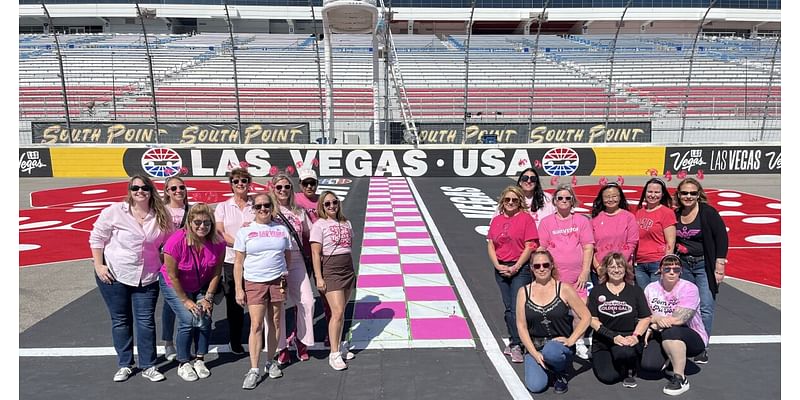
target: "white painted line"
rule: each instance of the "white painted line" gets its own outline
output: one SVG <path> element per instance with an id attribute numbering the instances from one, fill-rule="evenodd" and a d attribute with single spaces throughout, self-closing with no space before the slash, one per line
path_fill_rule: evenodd
<path id="1" fill-rule="evenodd" d="M 430 348 L 475 348 L 475 341 L 471 339 L 439 339 L 435 340 L 431 339 L 425 340 L 413 339 L 407 340 L 388 340 L 358 341 L 350 342 L 352 349 L 382 350 L 401 349 Z"/>
<path id="2" fill-rule="evenodd" d="M 730 247 L 728 248 L 729 250 L 734 249 L 779 249 L 782 247 L 780 246 L 741 246 L 737 247 Z"/>
<path id="3" fill-rule="evenodd" d="M 780 290 L 781 288 L 782 287 L 778 287 L 761 283 L 751 281 L 743 279 L 727 276 L 726 275 L 725 280 L 734 280 L 760 286 L 767 288 Z"/>
<path id="4" fill-rule="evenodd" d="M 409 176 L 406 180 L 418 203 L 419 208 L 425 219 L 432 236 L 436 243 L 445 265 L 465 306 L 468 315 L 472 322 L 489 359 L 511 395 L 515 399 L 532 399 L 531 395 L 500 349 L 464 279 L 457 265 L 445 243 L 428 210 L 412 180 Z"/>

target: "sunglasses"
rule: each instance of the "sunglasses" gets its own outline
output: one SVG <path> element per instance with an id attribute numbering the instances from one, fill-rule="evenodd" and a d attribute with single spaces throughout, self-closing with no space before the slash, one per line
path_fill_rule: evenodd
<path id="1" fill-rule="evenodd" d="M 301 182 L 301 185 L 304 186 L 315 186 L 317 185 L 317 181 L 313 180 L 308 180 Z"/>
<path id="2" fill-rule="evenodd" d="M 173 192 L 175 192 L 180 189 L 180 190 L 184 191 L 186 190 L 186 186 L 185 185 L 182 185 L 178 186 L 173 186 L 169 187 L 169 190 Z"/>
<path id="3" fill-rule="evenodd" d="M 538 181 L 538 177 L 534 175 L 522 175 L 519 180 L 521 182 L 529 182 L 534 183 Z"/>
<path id="4" fill-rule="evenodd" d="M 699 192 L 697 191 L 681 191 L 679 192 L 681 196 L 690 196 L 695 197 L 699 195 Z"/>
<path id="5" fill-rule="evenodd" d="M 519 203 L 520 199 L 518 198 L 513 198 L 507 197 L 502 200 L 506 203 L 516 204 Z"/>
<path id="6" fill-rule="evenodd" d="M 292 189 L 292 185 L 291 184 L 287 184 L 285 185 L 276 185 L 275 187 L 276 191 L 286 190 L 290 190 Z"/>
<path id="7" fill-rule="evenodd" d="M 203 225 L 206 227 L 210 227 L 212 225 L 212 221 L 210 220 L 193 220 L 192 223 L 195 227 L 199 228 L 202 224 Z"/>
<path id="8" fill-rule="evenodd" d="M 150 192 L 152 189 L 152 187 L 145 185 L 141 186 L 137 185 L 130 185 L 129 187 L 130 191 L 135 192 L 139 191 L 140 190 L 147 192 Z"/>
<path id="9" fill-rule="evenodd" d="M 327 201 L 322 204 L 326 207 L 334 206 L 338 206 L 339 205 L 339 201 L 337 200 L 333 200 L 331 201 Z"/>
<path id="10" fill-rule="evenodd" d="M 671 273 L 669 272 L 676 273 L 680 273 L 682 268 L 679 266 L 675 266 L 671 267 L 663 267 L 662 270 L 663 273 Z"/>
<path id="11" fill-rule="evenodd" d="M 270 203 L 257 203 L 253 205 L 252 208 L 257 211 L 261 210 L 263 208 L 267 210 L 271 209 L 272 208 L 272 204 Z"/>
<path id="12" fill-rule="evenodd" d="M 244 178 L 240 179 L 235 179 L 231 180 L 231 183 L 235 185 L 237 185 L 241 182 L 243 184 L 248 184 L 250 181 L 251 180 L 247 178 Z"/>
<path id="13" fill-rule="evenodd" d="M 570 201 L 574 198 L 571 196 L 558 196 L 556 197 L 557 201 Z"/>
<path id="14" fill-rule="evenodd" d="M 531 263 L 530 265 L 532 269 L 543 269 L 541 268 L 547 269 L 551 267 L 551 265 L 548 261 L 547 263 Z"/>

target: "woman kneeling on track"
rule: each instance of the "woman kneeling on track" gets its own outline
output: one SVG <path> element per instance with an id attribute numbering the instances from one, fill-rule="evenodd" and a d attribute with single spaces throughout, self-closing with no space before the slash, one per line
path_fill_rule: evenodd
<path id="1" fill-rule="evenodd" d="M 354 358 L 354 354 L 349 351 L 346 342 L 341 341 L 345 309 L 355 282 L 355 274 L 351 252 L 353 233 L 351 223 L 347 220 L 342 211 L 342 204 L 336 195 L 330 191 L 324 191 L 320 196 L 317 208 L 318 219 L 313 225 L 310 232 L 310 239 L 314 272 L 318 291 L 326 297 L 331 310 L 331 316 L 328 322 L 328 331 L 330 343 L 329 365 L 336 370 L 343 370 L 347 368 L 345 361 Z"/>
<path id="2" fill-rule="evenodd" d="M 705 330 L 700 313 L 700 297 L 698 289 L 694 284 L 681 278 L 681 259 L 675 255 L 667 255 L 660 262 L 661 280 L 649 284 L 645 289 L 645 295 L 652 313 L 652 320 L 645 336 L 645 345 L 641 365 L 642 370 L 655 371 L 665 370 L 670 380 L 663 389 L 664 394 L 679 395 L 689 390 L 689 383 L 685 376 L 685 369 L 687 358 L 701 354 L 708 342 L 708 336 Z M 671 364 L 671 370 L 667 367 Z"/>
<path id="3" fill-rule="evenodd" d="M 187 226 L 175 232 L 167 241 L 164 247 L 164 264 L 161 269 L 160 289 L 164 297 L 164 302 L 179 319 L 177 342 L 178 375 L 184 380 L 191 381 L 208 377 L 210 373 L 204 362 L 204 356 L 208 351 L 211 329 L 214 294 L 219 290 L 226 245 L 225 240 L 216 232 L 212 209 L 208 205 L 200 203 L 193 205 L 187 214 Z M 194 361 L 190 363 L 192 340 L 196 337 L 196 356 Z"/>
<path id="4" fill-rule="evenodd" d="M 597 270 L 599 282 L 590 292 L 587 304 L 592 317 L 590 323 L 594 331 L 592 339 L 592 365 L 595 376 L 604 384 L 612 384 L 621 380 L 624 387 L 636 387 L 635 372 L 643 347 L 643 337 L 649 325 L 651 312 L 647 304 L 643 289 L 633 284 L 634 278 L 633 269 L 622 253 L 612 252 L 603 258 Z"/>
<path id="5" fill-rule="evenodd" d="M 522 342 L 528 352 L 525 356 L 525 384 L 529 391 L 536 393 L 544 391 L 547 387 L 549 378 L 554 379 L 554 392 L 560 394 L 568 391 L 567 369 L 571 364 L 575 349 L 575 343 L 582 337 L 590 323 L 590 314 L 588 308 L 572 286 L 558 281 L 558 274 L 552 254 L 545 250 L 538 250 L 533 253 L 530 267 L 533 273 L 533 282 L 519 289 L 517 295 L 516 316 L 517 328 Z M 577 316 L 579 321 L 573 329 L 573 316 Z"/>
<path id="6" fill-rule="evenodd" d="M 236 252 L 234 267 L 234 275 L 236 298 L 237 303 L 248 308 L 250 319 L 249 350 L 250 370 L 246 373 L 242 389 L 254 389 L 259 379 L 259 359 L 264 346 L 264 325 L 265 319 L 270 326 L 267 338 L 267 359 L 266 370 L 270 378 L 275 379 L 284 375 L 278 364 L 271 361 L 277 350 L 282 304 L 286 297 L 285 291 L 286 285 L 287 265 L 291 260 L 290 252 L 292 248 L 290 236 L 287 228 L 273 219 L 277 214 L 277 206 L 272 196 L 264 193 L 255 196 L 252 208 L 256 212 L 255 221 L 237 232 L 233 248 Z"/>

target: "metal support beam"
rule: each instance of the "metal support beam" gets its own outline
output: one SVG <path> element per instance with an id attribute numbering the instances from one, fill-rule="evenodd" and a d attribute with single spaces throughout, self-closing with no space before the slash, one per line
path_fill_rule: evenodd
<path id="1" fill-rule="evenodd" d="M 240 144 L 242 141 L 242 137 L 244 133 L 242 129 L 241 116 L 240 98 L 238 78 L 238 73 L 237 60 L 235 52 L 236 47 L 234 38 L 232 25 L 227 2 L 224 4 L 225 10 L 226 22 L 229 33 L 231 45 L 231 56 L 233 67 L 233 74 L 235 94 L 237 127 L 239 133 L 237 137 Z"/>
<path id="2" fill-rule="evenodd" d="M 469 98 L 469 57 L 470 43 L 476 0 L 471 0 L 471 8 L 470 17 L 467 26 L 467 36 L 464 61 L 465 65 L 464 95 L 464 108 L 462 138 L 462 144 L 466 143 L 466 136 L 467 120 L 470 115 L 468 110 Z"/>
<path id="3" fill-rule="evenodd" d="M 149 76 L 151 87 L 151 95 L 156 141 L 158 144 L 158 139 L 160 132 L 158 118 L 158 109 L 156 95 L 156 90 L 153 70 L 152 59 L 150 52 L 144 20 L 146 17 L 142 12 L 138 3 L 136 3 L 137 15 L 139 17 L 144 38 L 144 42 L 146 51 L 146 57 L 148 62 Z"/>
<path id="4" fill-rule="evenodd" d="M 70 143 L 72 143 L 71 126 L 71 122 L 65 78 L 62 55 L 60 51 L 60 47 L 57 34 L 54 23 L 47 8 L 44 3 L 41 4 L 45 13 L 54 38 L 57 57 L 58 57 L 59 67 L 59 73 L 62 90 L 62 96 L 65 113 L 67 128 L 70 133 L 68 137 Z"/>
<path id="5" fill-rule="evenodd" d="M 704 25 L 706 24 L 706 19 L 710 11 L 717 0 L 710 0 L 709 5 L 700 22 L 694 38 L 689 61 L 689 68 L 687 77 L 687 81 L 682 108 L 682 113 L 680 135 L 680 142 L 684 141 L 685 126 L 686 120 L 686 114 L 688 106 L 688 101 L 690 93 L 690 89 L 694 57 L 699 37 Z"/>

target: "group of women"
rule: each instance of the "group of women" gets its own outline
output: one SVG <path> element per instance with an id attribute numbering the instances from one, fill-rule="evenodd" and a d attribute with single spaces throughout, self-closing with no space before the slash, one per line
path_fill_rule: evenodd
<path id="1" fill-rule="evenodd" d="M 293 342 L 299 361 L 309 360 L 307 348 L 314 344 L 313 324 L 314 300 L 309 274 L 313 273 L 317 289 L 325 298 L 330 310 L 328 325 L 331 348 L 328 363 L 334 370 L 343 370 L 354 356 L 341 339 L 345 306 L 356 281 L 351 253 L 353 232 L 336 194 L 328 191 L 316 196 L 317 177 L 311 170 L 300 172 L 303 191 L 295 195 L 291 179 L 285 175 L 274 176 L 267 192 L 252 194 L 251 189 L 252 177 L 245 168 L 235 168 L 228 174 L 232 197 L 213 208 L 200 202 L 189 207 L 187 186 L 180 177 L 165 180 L 163 198 L 157 195 L 154 182 L 146 176 L 134 176 L 129 180 L 127 199 L 103 210 L 95 223 L 90 239 L 96 281 L 111 316 L 113 343 L 118 356 L 118 369 L 113 378 L 115 382 L 126 381 L 134 372 L 133 341 L 136 337 L 141 375 L 154 382 L 166 379 L 156 366 L 155 308 L 159 293 L 163 296 L 162 331 L 166 359 L 178 361 L 177 375 L 184 380 L 193 381 L 211 376 L 203 358 L 208 351 L 214 305 L 225 297 L 231 353 L 244 354 L 241 341 L 246 306 L 250 321 L 248 344 L 250 368 L 245 375 L 243 389 L 254 389 L 261 378 L 259 363 L 266 332 L 267 361 L 264 374 L 274 379 L 283 375 L 280 365 L 290 362 L 289 341 Z M 296 317 L 295 328 L 287 341 L 284 309 L 287 305 L 297 312 L 287 314 Z"/>
<path id="2" fill-rule="evenodd" d="M 677 396 L 690 388 L 684 370 L 687 357 L 694 357 L 694 363 L 708 363 L 707 345 L 713 319 L 715 296 L 724 277 L 728 242 L 726 229 L 718 212 L 710 205 L 700 183 L 694 178 L 686 178 L 678 184 L 674 197 L 675 209 L 665 182 L 656 177 L 645 182 L 635 214 L 630 212 L 622 186 L 616 182 L 603 184 L 592 204 L 591 217 L 574 213 L 578 200 L 571 185 L 558 185 L 551 197 L 542 190 L 539 176 L 534 168 L 522 172 L 516 185 L 505 188 L 500 195 L 497 215 L 492 219 L 487 236 L 488 254 L 505 308 L 505 319 L 510 338 L 505 352 L 513 362 L 525 363 L 525 383 L 531 392 L 545 391 L 551 381 L 556 394 L 568 391 L 567 368 L 573 355 L 586 359 L 592 358 L 592 367 L 597 378 L 607 384 L 621 382 L 626 387 L 636 387 L 635 376 L 639 370 L 664 370 L 669 377 L 663 393 Z M 591 330 L 591 351 L 583 336 Z"/>

